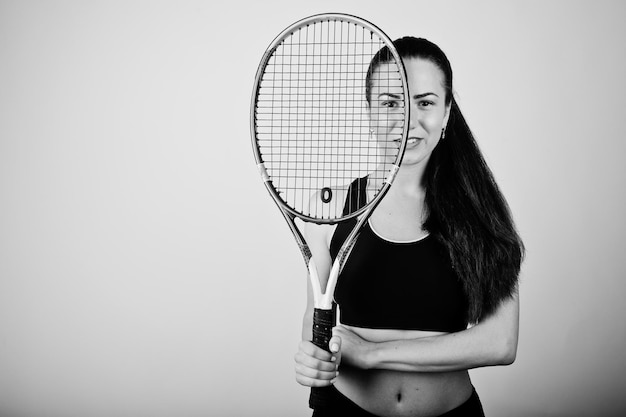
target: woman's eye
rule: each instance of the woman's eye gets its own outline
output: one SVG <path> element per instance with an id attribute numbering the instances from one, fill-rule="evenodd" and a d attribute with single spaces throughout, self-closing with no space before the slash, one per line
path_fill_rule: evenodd
<path id="1" fill-rule="evenodd" d="M 394 101 L 384 101 L 381 103 L 383 107 L 394 108 L 392 107 L 397 107 L 397 103 Z"/>
<path id="2" fill-rule="evenodd" d="M 423 100 L 418 103 L 420 107 L 428 107 L 434 105 L 434 102 L 427 100 Z"/>

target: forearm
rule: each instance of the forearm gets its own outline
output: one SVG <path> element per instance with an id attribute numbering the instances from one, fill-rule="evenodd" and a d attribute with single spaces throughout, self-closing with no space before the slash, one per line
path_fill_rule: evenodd
<path id="1" fill-rule="evenodd" d="M 449 372 L 487 366 L 502 365 L 507 365 L 513 362 L 515 356 L 514 351 L 510 344 L 501 341 L 493 343 L 482 343 L 473 338 L 472 329 L 461 332 L 410 340 L 398 340 L 371 344 L 366 361 L 368 368 L 415 372 Z"/>
<path id="2" fill-rule="evenodd" d="M 369 343 L 363 349 L 364 359 L 363 364 L 365 368 L 418 372 L 447 372 L 488 366 L 505 365 L 511 364 L 515 359 L 517 349 L 518 337 L 519 306 L 517 296 L 504 302 L 496 313 L 475 326 L 463 331 L 436 336 L 405 340 L 395 340 L 378 343 Z"/>

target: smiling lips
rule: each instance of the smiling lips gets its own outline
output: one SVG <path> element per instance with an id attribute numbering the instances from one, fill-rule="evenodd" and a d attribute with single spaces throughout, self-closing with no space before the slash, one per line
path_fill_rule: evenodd
<path id="1" fill-rule="evenodd" d="M 409 137 L 407 140 L 407 145 L 410 146 L 415 144 L 419 141 L 423 139 L 422 138 L 414 137 Z M 399 142 L 400 142 L 400 139 L 397 139 L 394 141 Z"/>

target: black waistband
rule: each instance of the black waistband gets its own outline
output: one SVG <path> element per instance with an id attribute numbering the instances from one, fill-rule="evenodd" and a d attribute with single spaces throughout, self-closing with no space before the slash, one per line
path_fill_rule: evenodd
<path id="1" fill-rule="evenodd" d="M 343 417 L 347 416 L 354 417 L 380 417 L 363 409 L 344 395 L 332 385 L 329 389 L 332 400 L 328 408 L 315 410 L 312 417 Z M 484 417 L 484 413 L 480 399 L 475 389 L 474 389 L 470 397 L 463 403 L 457 407 L 439 416 L 441 417 Z"/>

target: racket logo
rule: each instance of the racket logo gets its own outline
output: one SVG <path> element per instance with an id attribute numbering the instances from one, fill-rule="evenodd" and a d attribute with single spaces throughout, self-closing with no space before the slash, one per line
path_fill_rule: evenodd
<path id="1" fill-rule="evenodd" d="M 332 200 L 333 196 L 332 189 L 328 187 L 325 187 L 321 189 L 320 197 L 323 203 L 328 203 Z"/>

